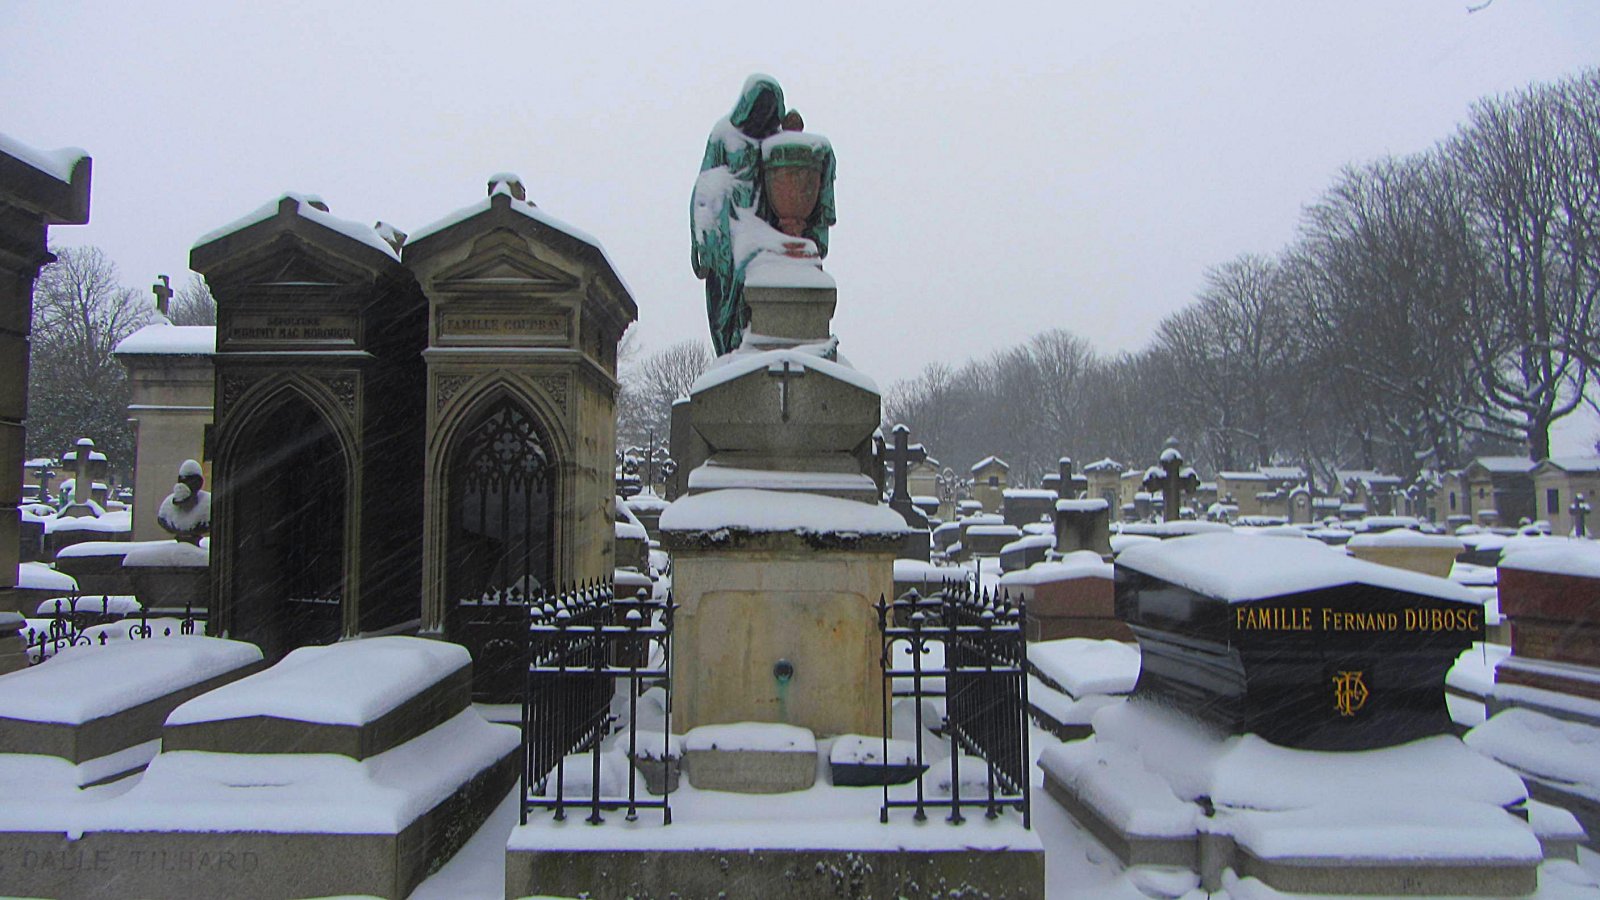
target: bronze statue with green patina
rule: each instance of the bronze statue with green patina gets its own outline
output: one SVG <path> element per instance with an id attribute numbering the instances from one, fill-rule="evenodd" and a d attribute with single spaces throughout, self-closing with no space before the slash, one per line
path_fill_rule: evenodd
<path id="1" fill-rule="evenodd" d="M 781 86 L 769 76 L 755 75 L 748 79 L 732 112 L 716 124 L 711 131 L 691 201 L 692 264 L 697 277 L 706 281 L 707 313 L 715 351 L 719 356 L 739 347 L 750 316 L 743 295 L 745 272 L 752 261 L 763 252 L 818 260 L 828 253 L 828 229 L 836 221 L 833 188 L 836 163 L 827 139 L 806 133 L 798 112 L 786 109 Z"/>

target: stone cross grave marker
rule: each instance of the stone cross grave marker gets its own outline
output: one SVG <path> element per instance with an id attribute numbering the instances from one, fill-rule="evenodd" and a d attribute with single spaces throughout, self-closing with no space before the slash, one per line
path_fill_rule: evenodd
<path id="1" fill-rule="evenodd" d="M 1199 478 L 1194 469 L 1185 465 L 1184 460 L 1175 438 L 1169 438 L 1156 466 L 1147 470 L 1141 487 L 1148 492 L 1160 491 L 1164 499 L 1163 516 L 1164 521 L 1176 521 L 1180 518 L 1179 511 L 1183 493 L 1192 493 L 1199 488 Z"/>
<path id="2" fill-rule="evenodd" d="M 910 430 L 904 423 L 893 427 L 894 444 L 891 459 L 894 470 L 894 484 L 889 505 L 905 519 L 908 525 L 925 530 L 928 524 L 926 517 L 912 502 L 907 483 L 908 473 L 913 466 L 928 458 L 924 445 L 908 443 Z"/>
<path id="3" fill-rule="evenodd" d="M 158 275 L 158 281 L 150 288 L 155 297 L 155 303 L 158 313 L 164 317 L 169 315 L 170 301 L 174 294 L 170 286 L 170 279 L 167 274 Z"/>

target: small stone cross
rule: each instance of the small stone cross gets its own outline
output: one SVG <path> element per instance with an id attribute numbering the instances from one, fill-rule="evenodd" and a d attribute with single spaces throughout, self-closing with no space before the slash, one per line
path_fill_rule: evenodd
<path id="1" fill-rule="evenodd" d="M 1178 521 L 1182 493 L 1196 491 L 1200 483 L 1198 476 L 1192 468 L 1185 466 L 1183 457 L 1174 438 L 1169 438 L 1161 455 L 1159 464 L 1147 470 L 1142 486 L 1148 492 L 1161 491 L 1164 500 L 1163 521 Z"/>
<path id="2" fill-rule="evenodd" d="M 1591 507 L 1582 493 L 1578 493 L 1569 508 L 1574 520 L 1573 537 L 1586 537 L 1586 515 L 1591 511 Z"/>
<path id="3" fill-rule="evenodd" d="M 76 442 L 74 463 L 75 479 L 72 494 L 72 504 L 87 504 L 92 498 L 93 483 L 90 458 L 95 443 L 90 438 L 81 438 Z"/>
<path id="4" fill-rule="evenodd" d="M 768 366 L 768 374 L 777 378 L 779 383 L 779 395 L 781 419 L 786 422 L 790 419 L 790 382 L 791 378 L 804 376 L 805 372 L 804 366 L 794 366 L 790 359 L 783 359 L 781 363 L 775 362 Z"/>
<path id="5" fill-rule="evenodd" d="M 913 504 L 908 490 L 907 481 L 910 467 L 928 458 L 926 451 L 922 444 L 909 444 L 910 428 L 902 423 L 893 427 L 894 445 L 890 459 L 894 469 L 894 485 L 889 505 L 914 527 L 927 527 L 926 517 Z"/>
<path id="6" fill-rule="evenodd" d="M 169 312 L 169 304 L 174 293 L 170 287 L 170 280 L 168 275 L 163 274 L 158 276 L 158 281 L 150 288 L 156 299 L 156 308 L 160 315 L 167 316 Z"/>

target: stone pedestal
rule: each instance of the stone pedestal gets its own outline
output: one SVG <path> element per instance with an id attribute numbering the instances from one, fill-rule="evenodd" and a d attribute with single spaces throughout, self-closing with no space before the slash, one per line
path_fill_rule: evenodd
<path id="1" fill-rule="evenodd" d="M 1055 551 L 1061 555 L 1080 550 L 1089 550 L 1109 559 L 1111 553 L 1109 525 L 1110 521 L 1110 504 L 1104 499 L 1063 500 L 1055 502 Z"/>
<path id="2" fill-rule="evenodd" d="M 882 682 L 875 603 L 893 592 L 894 550 L 899 537 L 858 537 L 786 533 L 734 534 L 718 542 L 671 530 L 671 510 L 664 519 L 667 549 L 673 554 L 676 612 L 674 646 L 674 726 L 688 729 L 704 725 L 748 721 L 796 724 L 823 736 L 849 733 L 882 735 Z M 791 675 L 782 678 L 784 661 Z"/>

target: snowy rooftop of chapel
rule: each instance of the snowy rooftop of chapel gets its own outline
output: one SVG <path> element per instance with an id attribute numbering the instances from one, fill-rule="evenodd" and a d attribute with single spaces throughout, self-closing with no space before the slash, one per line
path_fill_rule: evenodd
<path id="1" fill-rule="evenodd" d="M 997 457 L 993 456 L 988 456 L 971 467 L 971 471 L 975 472 L 991 465 L 995 465 L 1003 469 L 1010 469 L 1009 465 Z"/>
<path id="2" fill-rule="evenodd" d="M 1511 456 L 1482 456 L 1473 460 L 1469 465 L 1475 464 L 1493 474 L 1515 474 L 1529 472 L 1537 465 L 1527 457 Z"/>
<path id="3" fill-rule="evenodd" d="M 399 262 L 399 254 L 379 233 L 375 227 L 335 216 L 312 205 L 316 197 L 295 192 L 285 192 L 282 196 L 263 205 L 234 221 L 204 234 L 195 241 L 193 247 L 200 247 L 253 225 L 269 220 L 278 215 L 284 200 L 293 200 L 295 214 L 375 249 Z"/>
<path id="4" fill-rule="evenodd" d="M 1480 606 L 1483 600 L 1467 588 L 1444 579 L 1354 559 L 1341 550 L 1312 541 L 1273 540 L 1262 536 L 1215 533 L 1166 540 L 1127 548 L 1117 557 L 1117 565 L 1235 604 L 1351 584 L 1358 584 Z"/>
<path id="5" fill-rule="evenodd" d="M 1084 466 L 1082 471 L 1086 473 L 1091 472 L 1105 471 L 1118 472 L 1123 471 L 1126 467 L 1116 460 L 1109 458 L 1105 458 L 1091 463 Z"/>
<path id="6" fill-rule="evenodd" d="M 74 147 L 48 151 L 37 149 L 0 132 L 0 152 L 10 156 L 59 181 L 70 184 L 73 170 L 79 161 L 88 155 L 83 149 Z"/>
<path id="7" fill-rule="evenodd" d="M 117 354 L 185 355 L 208 356 L 215 354 L 216 326 L 180 326 L 167 323 L 158 323 L 142 327 L 118 343 L 113 352 Z"/>
<path id="8" fill-rule="evenodd" d="M 677 500 L 660 516 L 659 527 L 664 531 L 693 532 L 727 530 L 767 533 L 778 532 L 895 535 L 904 533 L 908 528 L 901 516 L 888 507 L 817 495 L 750 489 L 728 489 L 687 496 Z"/>
<path id="9" fill-rule="evenodd" d="M 1543 464 L 1571 473 L 1589 473 L 1600 472 L 1600 455 L 1589 455 L 1587 456 L 1573 456 L 1551 457 L 1543 461 Z"/>
<path id="10" fill-rule="evenodd" d="M 511 193 L 510 182 L 521 180 L 511 173 L 499 173 L 490 180 L 495 184 L 485 198 L 455 211 L 418 229 L 408 236 L 408 244 L 413 244 L 490 210 L 497 196 L 503 196 L 509 201 L 508 208 L 530 219 L 564 234 L 597 250 L 630 296 L 634 293 L 622 277 L 620 268 L 612 261 L 601 242 L 591 234 L 545 212 L 530 200 L 517 200 Z"/>

